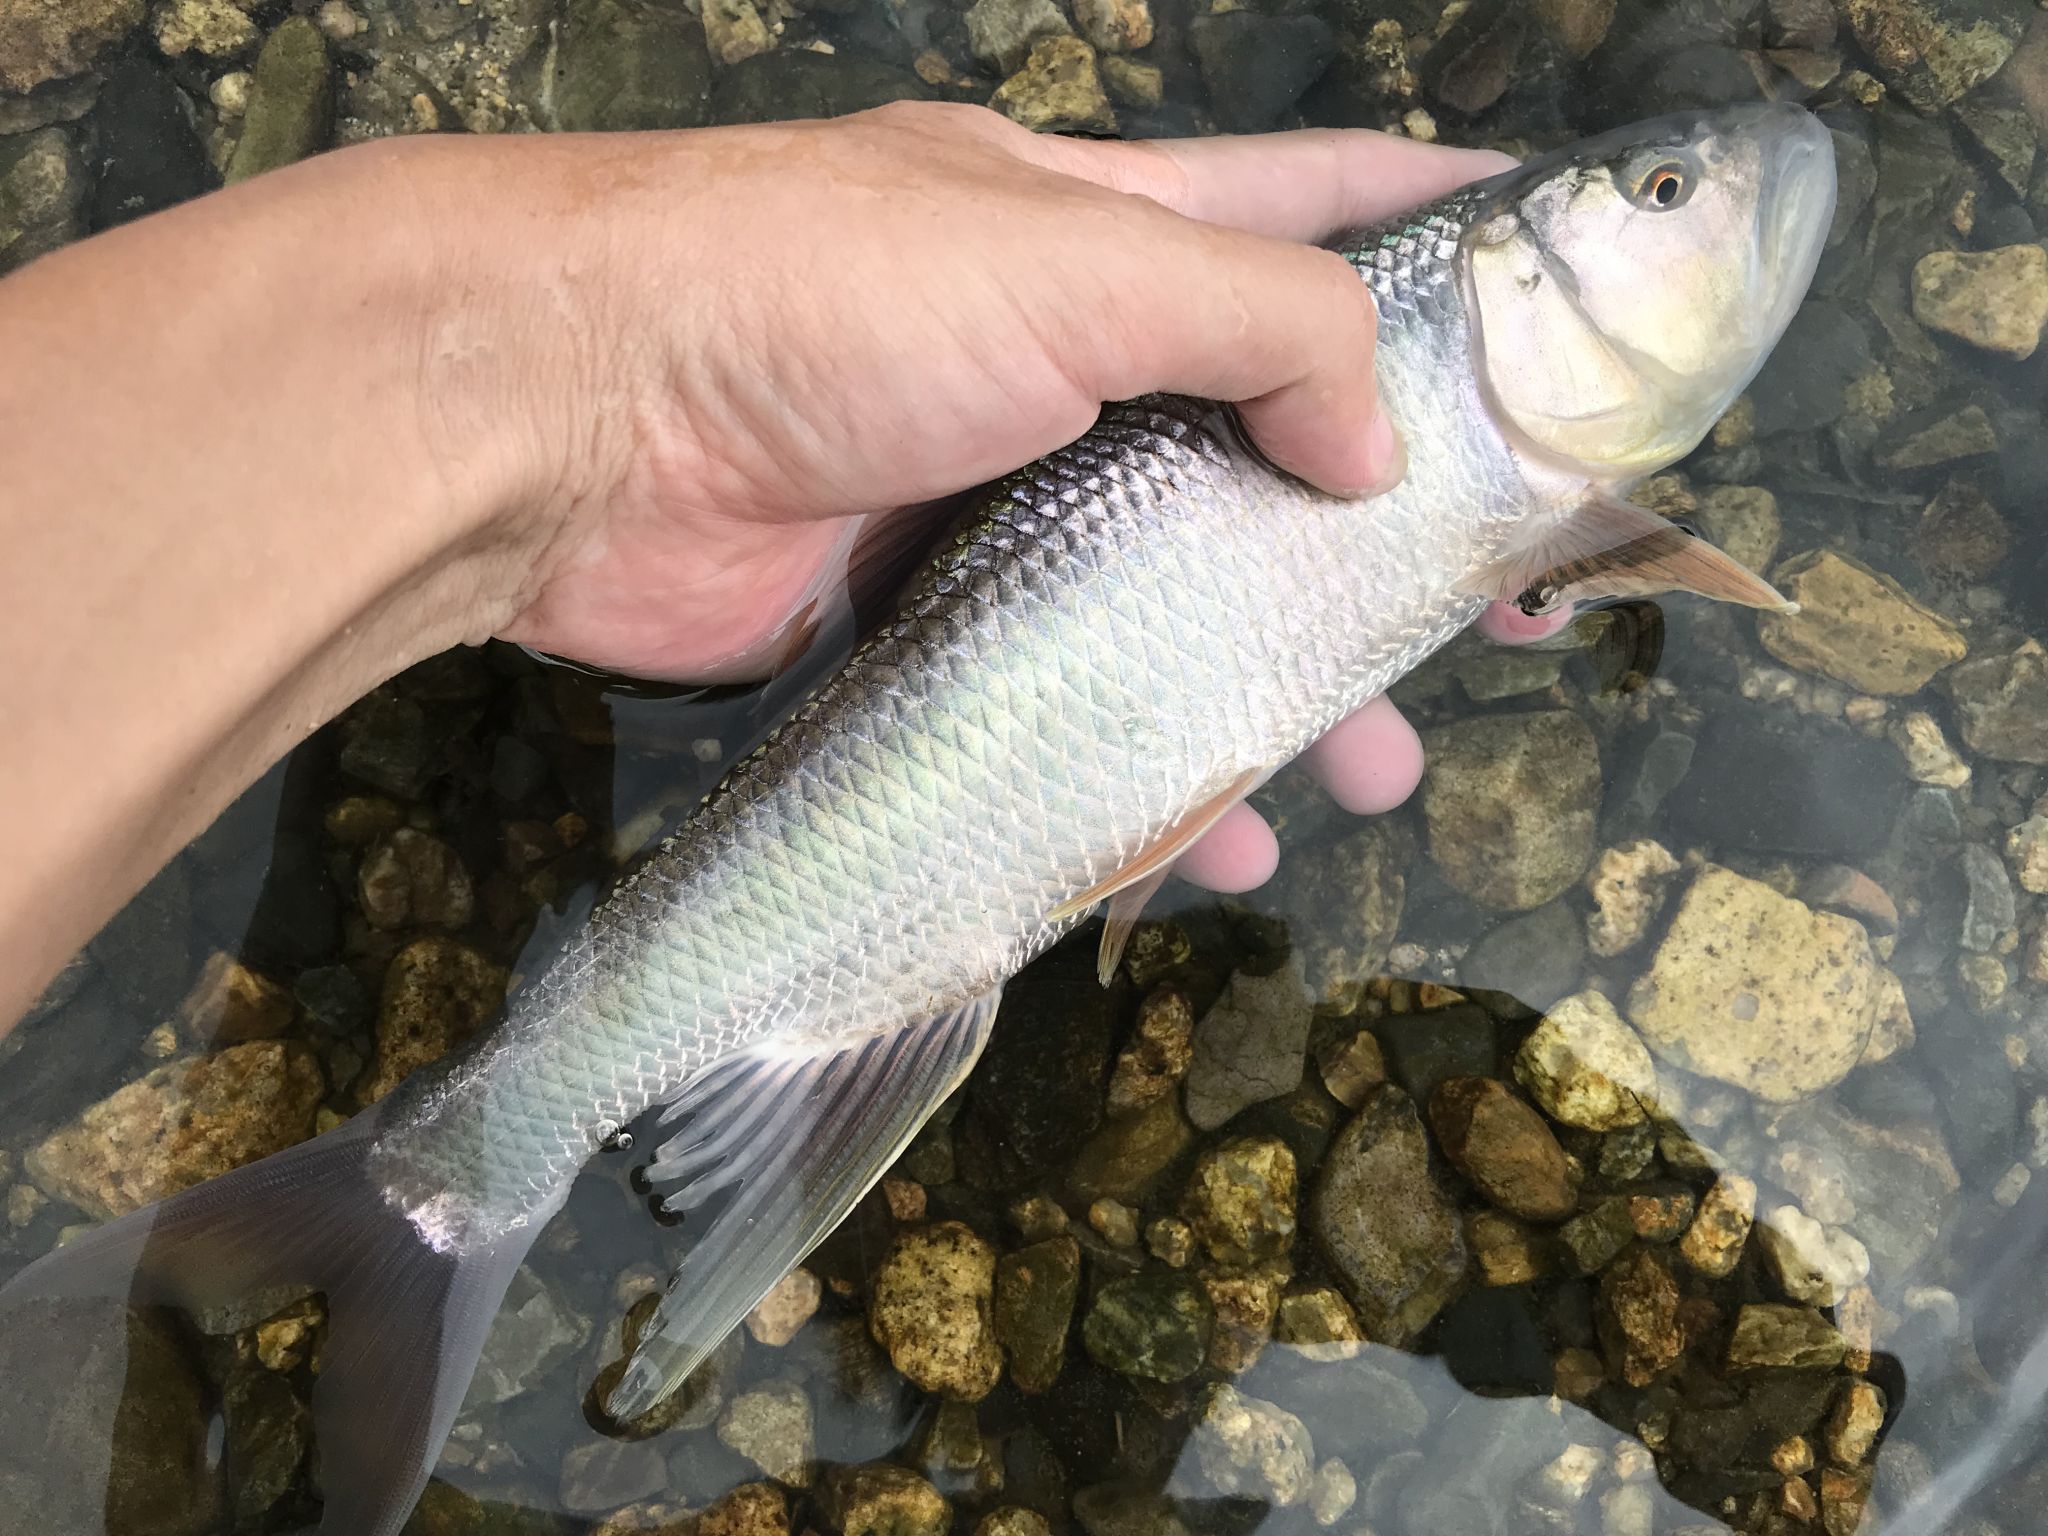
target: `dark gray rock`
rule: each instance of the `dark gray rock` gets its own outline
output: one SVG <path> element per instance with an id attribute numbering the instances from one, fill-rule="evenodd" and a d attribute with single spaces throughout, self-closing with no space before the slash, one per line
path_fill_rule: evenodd
<path id="1" fill-rule="evenodd" d="M 1670 818 L 1681 834 L 1723 849 L 1785 856 L 1802 854 L 1854 862 L 1880 850 L 1908 792 L 1896 748 L 1821 717 L 1783 719 L 1729 706 L 1720 728 L 1702 734 L 1688 775 L 1667 801 Z"/>
<path id="2" fill-rule="evenodd" d="M 682 0 L 571 0 L 562 25 L 554 94 L 558 125 L 569 131 L 609 131 L 698 127 L 708 119 L 712 72 L 701 23 Z"/>
<path id="3" fill-rule="evenodd" d="M 1320 77 L 1336 55 L 1336 37 L 1327 23 L 1313 15 L 1268 15 L 1254 10 L 1237 10 L 1218 15 L 1197 16 L 1189 30 L 1192 47 L 1218 123 L 1229 132 L 1254 132 L 1272 128 Z"/>
<path id="4" fill-rule="evenodd" d="M 1376 1030 L 1391 1078 L 1418 1103 L 1426 1103 L 1439 1084 L 1449 1078 L 1492 1075 L 1499 1065 L 1498 1026 L 1488 1011 L 1472 1003 L 1419 1013 L 1392 1015 L 1382 1020 Z"/>
<path id="5" fill-rule="evenodd" d="M 0 273 L 14 269 L 79 237 L 83 232 L 82 212 L 87 193 L 85 166 L 68 133 L 53 126 L 32 133 L 0 138 Z"/>
<path id="6" fill-rule="evenodd" d="M 711 119 L 720 124 L 762 122 L 801 117 L 836 117 L 904 99 L 929 99 L 933 93 L 916 75 L 904 70 L 843 54 L 826 55 L 803 49 L 780 49 L 740 61 L 719 74 L 712 96 Z"/>
<path id="7" fill-rule="evenodd" d="M 1586 952 L 1582 923 L 1562 899 L 1497 926 L 1475 943 L 1458 968 L 1461 985 L 1509 994 L 1525 1006 L 1540 1012 L 1576 988 Z"/>
<path id="8" fill-rule="evenodd" d="M 1846 387 L 1869 368 L 1873 357 L 1869 335 L 1846 307 L 1827 301 L 1814 301 L 1802 306 L 1751 387 L 1759 436 L 1810 431 L 1837 421 L 1846 410 Z"/>
<path id="9" fill-rule="evenodd" d="M 120 59 L 108 66 L 99 100 L 86 120 L 96 181 L 89 207 L 89 224 L 93 231 L 113 227 L 209 191 L 219 183 L 193 122 L 192 108 L 168 75 L 138 57 Z"/>
<path id="10" fill-rule="evenodd" d="M 1981 844 L 1969 843 L 1961 849 L 1960 867 L 1965 883 L 1965 903 L 1959 939 L 1963 948 L 1979 953 L 1991 953 L 2001 935 L 2013 929 L 2017 920 L 2015 897 L 2005 863 L 1995 852 Z"/>

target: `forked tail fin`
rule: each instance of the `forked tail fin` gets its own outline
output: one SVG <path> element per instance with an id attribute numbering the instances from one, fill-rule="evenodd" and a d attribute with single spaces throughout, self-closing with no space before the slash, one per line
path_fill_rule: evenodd
<path id="1" fill-rule="evenodd" d="M 274 1285 L 309 1284 L 328 1297 L 329 1333 L 312 1401 L 324 1495 L 321 1536 L 394 1536 L 404 1524 L 439 1455 L 474 1370 L 492 1319 L 541 1222 L 514 1229 L 487 1249 L 459 1254 L 439 1253 L 386 1201 L 366 1169 L 379 1111 L 373 1107 L 332 1132 L 123 1217 L 78 1238 L 33 1264 L 0 1291 L 0 1329 L 20 1302 L 42 1297 L 103 1297 L 192 1309 L 222 1306 Z"/>

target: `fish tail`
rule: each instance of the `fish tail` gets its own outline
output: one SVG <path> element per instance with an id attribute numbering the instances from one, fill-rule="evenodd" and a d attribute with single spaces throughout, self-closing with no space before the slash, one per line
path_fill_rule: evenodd
<path id="1" fill-rule="evenodd" d="M 321 1536 L 396 1536 L 428 1479 L 474 1372 L 490 1323 L 541 1223 L 517 1227 L 478 1251 L 437 1252 L 384 1197 L 367 1166 L 378 1115 L 372 1108 L 334 1131 L 144 1208 L 80 1236 L 31 1265 L 0 1291 L 0 1315 L 38 1298 L 96 1297 L 197 1310 L 231 1305 L 273 1287 L 308 1284 L 326 1295 L 330 1323 L 312 1403 L 324 1495 Z"/>

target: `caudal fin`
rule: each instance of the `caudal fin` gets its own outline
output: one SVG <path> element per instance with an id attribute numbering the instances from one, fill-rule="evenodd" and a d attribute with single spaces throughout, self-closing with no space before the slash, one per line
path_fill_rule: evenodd
<path id="1" fill-rule="evenodd" d="M 307 1284 L 327 1294 L 330 1329 L 312 1403 L 324 1494 L 322 1536 L 396 1536 L 432 1471 L 477 1363 L 490 1323 L 539 1225 L 516 1229 L 482 1252 L 437 1253 L 385 1199 L 366 1171 L 366 1155 L 377 1129 L 375 1108 L 327 1134 L 97 1228 L 39 1260 L 0 1291 L 0 1328 L 16 1305 L 40 1297 L 103 1297 L 197 1309 L 227 1305 L 265 1288 Z"/>

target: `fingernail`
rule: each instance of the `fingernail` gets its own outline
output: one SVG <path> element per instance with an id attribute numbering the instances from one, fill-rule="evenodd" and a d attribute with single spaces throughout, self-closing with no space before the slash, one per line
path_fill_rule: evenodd
<path id="1" fill-rule="evenodd" d="M 1405 446 L 1384 406 L 1377 406 L 1367 430 L 1367 448 L 1371 462 L 1377 467 L 1375 476 L 1358 494 L 1368 497 L 1385 494 L 1399 484 L 1405 474 L 1407 466 Z"/>

